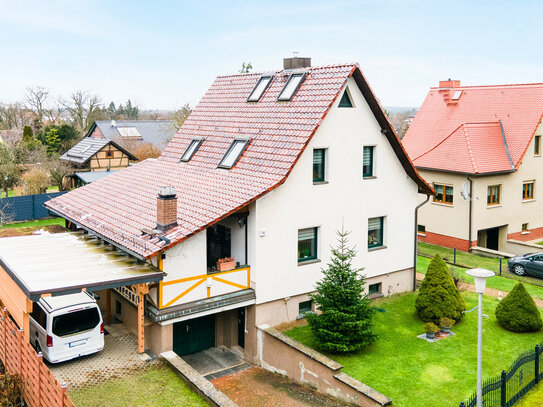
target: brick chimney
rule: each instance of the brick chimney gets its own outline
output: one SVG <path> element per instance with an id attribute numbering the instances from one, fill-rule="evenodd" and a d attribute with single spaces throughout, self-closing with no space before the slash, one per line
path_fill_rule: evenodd
<path id="1" fill-rule="evenodd" d="M 157 198 L 157 229 L 161 231 L 165 231 L 177 225 L 177 195 L 174 187 L 168 186 L 170 187 L 163 187 L 159 190 Z"/>
<path id="2" fill-rule="evenodd" d="M 452 80 L 449 78 L 448 80 L 442 81 L 439 82 L 439 87 L 442 88 L 454 88 L 459 87 L 461 86 L 461 82 L 458 80 Z"/>
<path id="3" fill-rule="evenodd" d="M 311 67 L 311 58 L 307 57 L 302 57 L 294 56 L 296 57 L 288 58 L 284 58 L 283 61 L 283 68 L 286 70 L 302 68 Z"/>

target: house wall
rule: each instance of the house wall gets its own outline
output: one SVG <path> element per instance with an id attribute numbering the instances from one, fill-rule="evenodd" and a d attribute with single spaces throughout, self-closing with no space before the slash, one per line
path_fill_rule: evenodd
<path id="1" fill-rule="evenodd" d="M 129 159 L 127 155 L 123 152 L 114 146 L 110 144 L 108 144 L 94 155 L 89 162 L 89 167 L 91 171 L 105 171 L 109 168 L 111 170 L 119 170 L 128 167 L 129 163 Z M 107 156 L 110 151 L 112 155 L 109 159 Z"/>
<path id="2" fill-rule="evenodd" d="M 321 268 L 326 266 L 330 256 L 330 247 L 337 244 L 336 231 L 344 225 L 346 230 L 351 231 L 348 244 L 356 246 L 358 253 L 353 262 L 353 267 L 362 267 L 368 278 L 412 268 L 413 259 L 414 211 L 418 201 L 417 186 L 407 175 L 354 81 L 349 78 L 348 85 L 355 108 L 338 108 L 339 97 L 297 163 L 285 183 L 256 202 L 256 232 L 251 238 L 255 243 L 255 258 L 251 260 L 257 292 L 257 305 L 313 291 L 316 282 L 322 278 Z M 318 257 L 321 262 L 299 265 L 297 261 L 297 244 L 298 228 L 319 227 L 318 242 Z M 368 218 L 384 216 L 384 248 L 372 251 L 367 248 Z M 325 184 L 314 185 L 312 181 L 313 148 L 326 148 L 327 175 Z M 364 145 L 375 146 L 374 164 L 376 177 L 372 179 L 362 179 L 362 158 Z M 401 287 L 409 287 L 408 283 L 402 283 Z"/>
<path id="3" fill-rule="evenodd" d="M 101 139 L 105 138 L 104 137 L 103 134 L 100 129 L 96 126 L 94 130 L 89 136 L 90 137 Z"/>

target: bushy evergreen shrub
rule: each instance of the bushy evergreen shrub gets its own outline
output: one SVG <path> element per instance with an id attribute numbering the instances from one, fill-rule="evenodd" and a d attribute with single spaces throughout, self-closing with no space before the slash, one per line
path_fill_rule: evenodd
<path id="1" fill-rule="evenodd" d="M 495 312 L 496 317 L 500 325 L 507 330 L 515 332 L 534 332 L 540 330 L 543 326 L 543 322 L 539 311 L 534 301 L 525 288 L 522 283 L 518 283 L 514 288 L 497 306 Z"/>
<path id="2" fill-rule="evenodd" d="M 446 264 L 440 256 L 436 254 L 430 263 L 424 279 L 421 284 L 415 304 L 417 313 L 423 321 L 439 324 L 440 318 L 445 317 L 450 318 L 458 322 L 463 318 L 463 312 L 466 308 L 465 303 L 454 283 Z"/>

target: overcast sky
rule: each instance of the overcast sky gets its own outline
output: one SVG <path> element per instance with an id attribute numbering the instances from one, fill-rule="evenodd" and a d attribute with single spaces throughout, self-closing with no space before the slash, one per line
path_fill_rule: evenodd
<path id="1" fill-rule="evenodd" d="M 256 72 L 282 68 L 282 57 L 292 56 L 293 51 L 312 58 L 312 65 L 358 62 L 381 102 L 387 106 L 419 106 L 430 87 L 447 78 L 460 79 L 464 85 L 543 82 L 543 1 L 369 1 L 347 2 L 329 0 L 323 1 L 176 1 L 52 0 L 46 1 L 0 0 L 0 103 L 23 100 L 26 86 L 48 87 L 53 95 L 67 97 L 75 89 L 86 90 L 101 97 L 104 103 L 125 101 L 128 97 L 144 108 L 174 109 L 187 102 L 195 105 L 217 75 L 234 73 L 239 70 L 243 61 L 250 61 Z"/>

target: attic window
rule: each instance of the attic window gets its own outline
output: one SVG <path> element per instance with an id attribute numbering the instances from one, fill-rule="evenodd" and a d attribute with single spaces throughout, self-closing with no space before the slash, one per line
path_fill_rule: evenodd
<path id="1" fill-rule="evenodd" d="M 352 108 L 353 106 L 349 93 L 348 88 L 346 88 L 340 101 L 338 107 L 343 108 Z"/>
<path id="2" fill-rule="evenodd" d="M 193 139 L 185 151 L 180 161 L 185 162 L 189 161 L 198 149 L 200 146 L 203 140 L 201 139 Z"/>
<path id="3" fill-rule="evenodd" d="M 117 129 L 123 139 L 142 139 L 141 135 L 136 127 L 117 127 Z"/>
<path id="4" fill-rule="evenodd" d="M 462 93 L 462 90 L 457 90 L 459 91 L 455 91 L 455 93 L 453 95 L 452 100 L 457 100 L 461 97 Z"/>
<path id="5" fill-rule="evenodd" d="M 249 140 L 245 139 L 235 139 L 232 143 L 225 155 L 217 167 L 221 168 L 230 169 L 235 165 L 239 158 L 242 154 L 249 142 Z"/>
<path id="6" fill-rule="evenodd" d="M 283 89 L 276 100 L 280 101 L 290 101 L 300 86 L 303 81 L 305 77 L 305 73 L 297 73 L 291 75 L 285 85 Z"/>
<path id="7" fill-rule="evenodd" d="M 269 75 L 267 76 L 263 76 L 261 77 L 253 90 L 247 100 L 249 102 L 258 102 L 262 96 L 264 92 L 270 84 L 273 78 L 273 76 Z"/>

